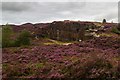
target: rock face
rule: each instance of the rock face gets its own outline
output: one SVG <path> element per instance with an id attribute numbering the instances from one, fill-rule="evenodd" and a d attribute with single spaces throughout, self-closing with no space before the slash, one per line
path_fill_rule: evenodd
<path id="1" fill-rule="evenodd" d="M 66 21 L 62 22 L 58 21 L 60 22 L 55 22 L 51 23 L 47 31 L 49 32 L 47 33 L 49 38 L 62 41 L 74 41 L 82 39 L 83 40 L 84 39 L 84 35 L 85 29 L 86 24 L 81 24 L 77 22 L 64 22 Z"/>

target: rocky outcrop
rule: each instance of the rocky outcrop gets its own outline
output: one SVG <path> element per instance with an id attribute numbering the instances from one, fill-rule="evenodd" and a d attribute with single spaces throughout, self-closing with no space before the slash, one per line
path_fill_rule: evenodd
<path id="1" fill-rule="evenodd" d="M 77 41 L 86 39 L 85 36 L 85 31 L 90 30 L 90 29 L 94 30 L 96 30 L 92 32 L 99 31 L 101 30 L 97 29 L 101 26 L 95 25 L 99 23 L 95 22 L 90 22 L 76 21 L 72 21 L 66 20 L 64 21 L 55 21 L 51 23 L 38 23 L 34 24 L 30 23 L 26 23 L 21 25 L 9 25 L 12 26 L 14 32 L 19 32 L 24 29 L 28 30 L 29 31 L 30 31 L 34 38 L 35 37 L 46 37 L 57 40 L 64 41 Z M 117 25 L 116 23 L 106 23 L 104 26 L 105 30 L 107 27 L 107 29 Z M 100 22 L 99 25 L 102 25 Z M 104 30 L 103 28 L 102 30 Z"/>

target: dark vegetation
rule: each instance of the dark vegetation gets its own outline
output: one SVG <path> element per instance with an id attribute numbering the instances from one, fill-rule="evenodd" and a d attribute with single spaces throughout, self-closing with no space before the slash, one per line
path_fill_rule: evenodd
<path id="1" fill-rule="evenodd" d="M 120 30 L 117 28 L 112 28 L 112 32 L 118 34 L 120 34 Z"/>
<path id="2" fill-rule="evenodd" d="M 5 47 L 9 47 L 13 46 L 13 41 L 9 38 L 11 37 L 13 32 L 12 33 L 12 28 L 8 26 L 7 26 L 3 28 L 2 31 L 2 46 Z"/>
<path id="3" fill-rule="evenodd" d="M 30 45 L 30 33 L 26 30 L 22 30 L 16 38 L 15 35 L 15 34 L 12 29 L 9 25 L 7 25 L 3 27 L 2 30 L 2 47 L 18 47 L 24 45 Z"/>
<path id="4" fill-rule="evenodd" d="M 3 66 L 2 64 L 3 68 L 2 76 L 3 74 L 3 79 L 10 78 L 18 78 L 22 79 L 27 78 L 40 78 L 44 79 L 51 78 L 63 78 L 68 79 L 70 78 L 74 80 L 75 79 L 77 80 L 81 78 L 99 78 L 103 80 L 108 79 L 114 78 L 115 79 L 119 79 L 120 75 L 119 63 L 120 57 L 119 58 L 120 46 L 120 37 L 119 32 L 120 30 L 116 23 L 108 23 L 104 20 L 103 19 L 103 23 L 95 22 L 90 22 L 72 21 L 67 20 L 63 21 L 57 21 L 50 23 L 42 24 L 44 23 L 37 24 L 33 24 L 29 23 L 21 25 L 5 25 L 2 30 L 3 32 L 2 43 L 3 51 L 2 49 L 3 54 L 2 58 L 4 59 L 2 60 Z M 66 42 L 68 42 L 71 44 L 64 45 L 62 44 Z"/>
<path id="5" fill-rule="evenodd" d="M 30 45 L 30 32 L 26 31 L 28 30 L 23 30 L 19 35 L 15 41 L 15 45 L 13 46 L 19 46 L 26 45 Z"/>
<path id="6" fill-rule="evenodd" d="M 106 19 L 103 19 L 103 23 L 106 23 Z"/>

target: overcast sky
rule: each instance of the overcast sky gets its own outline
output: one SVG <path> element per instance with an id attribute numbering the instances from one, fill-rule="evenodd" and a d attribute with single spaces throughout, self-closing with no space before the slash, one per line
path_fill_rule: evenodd
<path id="1" fill-rule="evenodd" d="M 105 18 L 107 21 L 112 22 L 110 21 L 117 22 L 118 20 L 118 3 L 116 2 L 86 2 L 82 1 L 84 2 L 3 2 L 2 5 L 2 24 L 11 23 L 20 24 L 28 22 L 34 23 L 43 22 L 49 22 L 63 20 L 72 20 L 89 21 L 101 21 Z"/>

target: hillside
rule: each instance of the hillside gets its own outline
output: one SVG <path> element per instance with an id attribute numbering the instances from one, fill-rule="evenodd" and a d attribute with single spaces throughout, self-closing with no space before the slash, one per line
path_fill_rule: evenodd
<path id="1" fill-rule="evenodd" d="M 30 44 L 28 45 L 11 46 L 3 47 L 2 50 L 2 65 L 3 69 L 2 76 L 3 74 L 3 79 L 10 78 L 40 78 L 44 79 L 51 78 L 65 78 L 69 79 L 70 78 L 74 80 L 75 79 L 77 80 L 81 78 L 94 78 L 109 79 L 113 78 L 118 79 L 120 76 L 119 62 L 120 58 L 119 56 L 120 48 L 120 32 L 118 27 L 119 27 L 117 23 L 105 23 L 95 22 L 73 21 L 66 20 L 64 21 L 55 21 L 51 23 L 35 23 L 37 24 L 28 23 L 20 25 L 14 25 L 10 24 L 8 25 L 11 29 L 8 30 L 14 30 L 10 33 L 13 35 L 9 36 L 10 32 L 6 35 L 10 42 L 11 39 L 11 44 L 18 40 L 20 35 L 25 28 L 30 34 Z M 25 34 L 21 36 L 24 38 L 19 40 L 24 40 L 25 39 L 29 41 L 25 36 L 27 34 Z M 3 29 L 3 31 L 5 26 L 4 24 Z"/>
<path id="2" fill-rule="evenodd" d="M 120 75 L 118 71 L 116 70 L 119 70 L 118 62 L 119 58 L 120 42 L 120 38 L 104 37 L 99 37 L 101 38 L 90 39 L 92 40 L 84 41 L 79 43 L 67 45 L 52 45 L 40 46 L 36 46 L 21 48 L 23 47 L 13 48 L 4 48 L 3 51 L 3 77 L 6 78 L 10 77 L 23 78 L 118 78 Z"/>
<path id="3" fill-rule="evenodd" d="M 100 34 L 103 33 L 111 33 L 111 29 L 115 27 L 117 27 L 118 24 L 116 23 L 107 23 L 103 24 L 100 22 L 95 22 L 79 21 L 75 21 L 66 20 L 62 21 L 54 21 L 51 23 L 35 23 L 37 24 L 27 23 L 19 25 L 7 24 L 11 27 L 12 27 L 13 30 L 16 34 L 21 32 L 21 31 L 25 29 L 29 31 L 33 37 L 41 38 L 42 37 L 48 37 L 48 38 L 60 41 L 74 41 L 85 40 L 89 38 L 90 37 L 94 37 L 95 35 L 95 37 Z"/>

